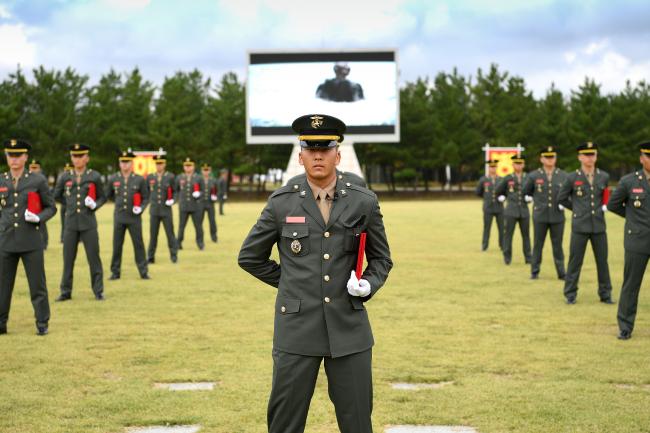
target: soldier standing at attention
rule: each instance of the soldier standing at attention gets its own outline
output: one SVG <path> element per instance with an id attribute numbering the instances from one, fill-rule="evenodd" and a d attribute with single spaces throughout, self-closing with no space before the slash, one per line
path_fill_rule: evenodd
<path id="1" fill-rule="evenodd" d="M 215 215 L 215 208 L 214 204 L 218 198 L 217 196 L 218 192 L 217 180 L 211 176 L 211 166 L 205 162 L 201 168 L 202 173 L 201 186 L 201 201 L 202 205 L 201 216 L 202 221 L 206 213 L 208 218 L 209 224 L 210 234 L 212 242 L 217 242 L 217 225 Z"/>
<path id="2" fill-rule="evenodd" d="M 64 234 L 65 220 L 66 206 L 65 201 L 60 202 L 60 211 L 61 227 L 60 242 L 64 244 Z M 64 175 L 69 172 L 73 170 L 73 166 L 68 163 L 66 163 L 63 170 L 63 173 L 60 174 L 56 181 L 54 189 L 55 191 L 58 186 L 59 188 L 59 183 L 64 181 Z"/>
<path id="3" fill-rule="evenodd" d="M 123 244 L 126 230 L 128 230 L 133 243 L 135 260 L 141 279 L 149 279 L 147 262 L 142 233 L 142 213 L 148 204 L 149 194 L 147 186 L 143 177 L 133 173 L 133 160 L 136 156 L 129 150 L 121 153 L 119 157 L 119 165 L 120 171 L 109 178 L 107 189 L 107 197 L 115 202 L 113 234 L 113 253 L 111 263 L 111 273 L 110 280 L 118 280 L 121 275 L 121 265 Z"/>
<path id="4" fill-rule="evenodd" d="M 103 268 L 100 256 L 99 239 L 95 213 L 106 201 L 104 187 L 100 173 L 88 168 L 90 146 L 76 143 L 69 147 L 72 163 L 74 167 L 72 171 L 63 174 L 55 189 L 54 195 L 57 200 L 65 204 L 65 208 L 68 213 L 66 217 L 66 227 L 64 235 L 63 254 L 64 263 L 60 289 L 61 293 L 55 301 L 59 302 L 71 299 L 74 266 L 80 240 L 83 244 L 90 270 L 92 290 L 97 300 L 104 300 Z"/>
<path id="5" fill-rule="evenodd" d="M 598 293 L 601 302 L 608 304 L 614 303 L 611 297 L 611 283 L 607 260 L 608 250 L 605 216 L 609 177 L 608 173 L 596 168 L 597 154 L 597 144 L 592 142 L 584 142 L 577 147 L 578 157 L 581 164 L 581 168 L 569 174 L 566 181 L 561 187 L 558 199 L 559 203 L 573 212 L 569 259 L 564 288 L 564 294 L 567 304 L 575 304 L 578 288 L 578 283 L 587 243 L 591 241 L 597 267 L 598 279 Z"/>
<path id="6" fill-rule="evenodd" d="M 564 171 L 556 168 L 557 153 L 551 145 L 540 151 L 540 160 L 542 167 L 530 173 L 524 186 L 523 191 L 528 202 L 532 196 L 533 206 L 533 216 L 534 238 L 531 272 L 531 279 L 537 279 L 541 268 L 543 248 L 547 232 L 550 232 L 554 260 L 557 277 L 562 281 L 565 277 L 564 255 L 562 243 L 565 223 L 564 206 L 558 203 L 558 196 L 560 188 L 566 179 L 567 175 Z"/>
<path id="7" fill-rule="evenodd" d="M 641 169 L 627 175 L 621 179 L 618 186 L 612 194 L 608 204 L 608 210 L 625 218 L 624 243 L 625 254 L 624 263 L 624 278 L 620 296 L 617 316 L 619 329 L 618 339 L 626 340 L 631 338 L 637 311 L 638 299 L 640 288 L 650 255 L 650 141 L 639 144 Z"/>
<path id="8" fill-rule="evenodd" d="M 294 120 L 292 127 L 299 135 L 301 150 L 299 158 L 307 173 L 307 178 L 301 184 L 289 184 L 274 192 L 243 244 L 239 256 L 239 265 L 260 280 L 278 289 L 276 301 L 273 349 L 273 380 L 267 415 L 268 433 L 303 433 L 321 362 L 324 360 L 330 399 L 334 404 L 339 428 L 342 433 L 372 433 L 372 374 L 371 367 L 373 339 L 365 303 L 374 296 L 384 283 L 392 266 L 389 248 L 376 195 L 368 189 L 338 182 L 335 168 L 341 159 L 337 144 L 343 140 L 344 123 L 333 117 L 322 115 L 307 115 Z M 360 234 L 367 233 L 365 249 L 368 264 L 358 280 L 354 270 L 359 248 Z M 269 259 L 274 245 L 278 247 L 280 263 Z"/>
<path id="9" fill-rule="evenodd" d="M 224 215 L 223 207 L 227 199 L 228 185 L 228 171 L 225 169 L 220 170 L 220 175 L 217 181 L 217 196 L 219 203 L 219 214 Z"/>
<path id="10" fill-rule="evenodd" d="M 184 232 L 187 220 L 191 217 L 195 230 L 197 247 L 202 251 L 204 248 L 204 238 L 201 218 L 203 206 L 200 201 L 201 197 L 200 184 L 201 186 L 201 177 L 195 173 L 195 164 L 188 156 L 183 163 L 183 167 L 184 173 L 177 176 L 176 183 L 176 188 L 178 192 L 179 206 L 179 230 L 177 242 L 178 249 L 182 249 L 182 244 L 184 237 Z"/>
<path id="11" fill-rule="evenodd" d="M 512 254 L 512 243 L 515 227 L 518 223 L 523 243 L 523 252 L 526 264 L 531 264 L 531 252 L 529 230 L 529 220 L 530 216 L 528 207 L 522 192 L 523 184 L 526 182 L 527 174 L 523 172 L 525 160 L 521 155 L 516 154 L 511 157 L 514 173 L 505 176 L 498 184 L 496 190 L 497 198 L 499 202 L 504 202 L 507 194 L 507 203 L 504 212 L 505 227 L 504 229 L 503 248 L 504 260 L 506 265 L 511 264 Z"/>
<path id="12" fill-rule="evenodd" d="M 13 139 L 3 142 L 9 172 L 0 175 L 0 334 L 6 334 L 11 301 L 19 259 L 22 259 L 28 282 L 32 305 L 35 313 L 37 335 L 47 335 L 50 312 L 44 265 L 43 242 L 38 223 L 48 221 L 56 212 L 56 206 L 50 190 L 44 177 L 40 175 L 30 175 L 25 166 L 32 146 L 27 141 Z"/>
<path id="13" fill-rule="evenodd" d="M 498 164 L 498 160 L 487 160 L 488 170 L 488 175 L 480 178 L 476 188 L 476 194 L 483 199 L 483 228 L 482 251 L 486 251 L 488 248 L 492 220 L 496 218 L 496 225 L 497 223 L 499 248 L 503 251 L 503 206 L 502 202 L 498 201 L 496 195 L 496 187 L 499 179 L 496 172 Z"/>
<path id="14" fill-rule="evenodd" d="M 176 238 L 174 234 L 172 207 L 175 201 L 175 175 L 166 171 L 166 159 L 164 155 L 158 154 L 153 157 L 156 168 L 156 173 L 148 174 L 147 181 L 150 191 L 150 236 L 148 250 L 148 263 L 155 264 L 155 255 L 157 247 L 158 235 L 161 222 L 164 227 L 171 259 L 173 263 L 177 263 L 177 253 Z"/>

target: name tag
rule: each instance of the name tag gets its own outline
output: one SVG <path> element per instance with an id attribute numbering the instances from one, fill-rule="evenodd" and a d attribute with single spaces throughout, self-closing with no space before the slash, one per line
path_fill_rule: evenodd
<path id="1" fill-rule="evenodd" d="M 70 180 L 68 181 L 66 181 L 65 186 L 68 187 L 72 186 L 73 184 L 74 183 Z"/>
<path id="2" fill-rule="evenodd" d="M 583 182 L 581 181 L 575 181 L 574 184 L 575 186 L 579 186 L 583 185 Z"/>
<path id="3" fill-rule="evenodd" d="M 115 181 L 114 183 L 113 181 L 113 186 L 115 187 L 119 187 L 121 183 L 119 182 L 121 181 Z"/>
<path id="4" fill-rule="evenodd" d="M 632 193 L 643 193 L 644 191 L 644 189 L 642 188 L 633 188 L 632 191 Z"/>
<path id="5" fill-rule="evenodd" d="M 287 216 L 286 219 L 286 223 L 305 223 L 306 221 L 306 217 L 304 216 Z"/>
<path id="6" fill-rule="evenodd" d="M 0 187 L 0 192 L 6 192 L 8 191 L 8 187 Z"/>
<path id="7" fill-rule="evenodd" d="M 512 186 L 516 183 L 512 180 L 510 180 L 509 182 L 508 180 L 508 185 L 511 186 Z"/>
<path id="8" fill-rule="evenodd" d="M 544 179 L 537 179 L 536 182 L 536 184 L 544 184 Z"/>
<path id="9" fill-rule="evenodd" d="M 484 182 L 484 187 L 488 187 L 492 184 L 490 182 Z"/>

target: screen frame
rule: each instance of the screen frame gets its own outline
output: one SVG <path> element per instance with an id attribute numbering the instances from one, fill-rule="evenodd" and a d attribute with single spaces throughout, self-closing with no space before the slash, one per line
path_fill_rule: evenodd
<path id="1" fill-rule="evenodd" d="M 400 141 L 400 100 L 399 77 L 398 49 L 393 48 L 385 49 L 345 49 L 291 50 L 248 50 L 246 54 L 247 58 L 245 116 L 247 144 L 278 144 L 297 143 L 297 137 L 293 134 L 286 135 L 282 134 L 253 134 L 249 116 L 250 99 L 250 74 L 251 60 L 253 56 L 301 56 L 306 57 L 312 55 L 316 57 L 325 57 L 329 55 L 342 55 L 349 54 L 362 57 L 365 52 L 370 56 L 376 56 L 381 55 L 392 56 L 395 65 L 396 117 L 395 127 L 392 132 L 363 132 L 364 126 L 358 127 L 363 131 L 359 133 L 346 132 L 344 142 L 351 142 L 396 143 Z M 321 61 L 332 61 L 327 58 Z"/>

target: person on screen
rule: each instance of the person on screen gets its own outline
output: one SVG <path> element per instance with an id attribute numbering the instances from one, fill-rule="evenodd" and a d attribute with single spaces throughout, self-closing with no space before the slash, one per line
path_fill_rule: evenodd
<path id="1" fill-rule="evenodd" d="M 335 78 L 328 79 L 318 86 L 316 93 L 318 98 L 334 102 L 354 102 L 364 99 L 362 86 L 347 79 L 350 72 L 350 66 L 345 62 L 337 62 L 334 67 Z"/>

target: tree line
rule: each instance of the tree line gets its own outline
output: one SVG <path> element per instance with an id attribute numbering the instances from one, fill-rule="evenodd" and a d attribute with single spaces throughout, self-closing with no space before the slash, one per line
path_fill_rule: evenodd
<path id="1" fill-rule="evenodd" d="M 536 99 L 522 78 L 501 70 L 493 63 L 486 72 L 479 68 L 475 76 L 463 76 L 455 70 L 405 83 L 400 90 L 401 142 L 396 144 L 376 143 L 356 143 L 355 147 L 369 182 L 386 181 L 392 189 L 402 182 L 428 189 L 433 183 L 443 181 L 445 165 L 452 166 L 454 184 L 475 179 L 483 172 L 482 145 L 513 146 L 520 142 L 525 148 L 530 167 L 536 167 L 539 149 L 552 145 L 558 149 L 560 166 L 570 169 L 577 167 L 574 147 L 583 140 L 595 141 L 600 145 L 599 165 L 617 178 L 637 165 L 636 143 L 650 138 L 650 88 L 646 82 L 628 83 L 618 94 L 604 94 L 599 84 L 587 77 L 577 89 L 564 94 L 552 84 L 543 98 Z M 20 68 L 0 81 L 0 137 L 23 137 L 35 145 L 34 155 L 48 173 L 57 173 L 67 160 L 67 146 L 77 141 L 92 145 L 92 165 L 101 170 L 114 170 L 117 153 L 127 147 L 150 150 L 162 147 L 167 151 L 170 169 L 178 171 L 182 160 L 188 156 L 241 175 L 266 172 L 268 168 L 284 167 L 292 150 L 290 145 L 245 145 L 245 85 L 234 72 L 225 73 L 215 84 L 198 70 L 176 72 L 157 87 L 144 78 L 137 68 L 127 72 L 109 71 L 91 86 L 88 77 L 70 68 L 55 71 L 42 66 L 33 70 L 30 80 Z"/>

